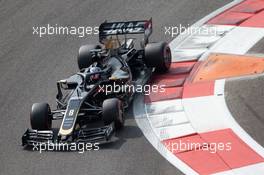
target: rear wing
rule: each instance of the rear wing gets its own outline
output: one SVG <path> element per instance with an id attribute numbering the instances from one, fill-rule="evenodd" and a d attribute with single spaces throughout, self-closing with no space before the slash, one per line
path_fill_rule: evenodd
<path id="1" fill-rule="evenodd" d="M 149 37 L 152 33 L 152 18 L 148 19 L 150 20 L 131 21 L 121 22 L 107 22 L 107 21 L 103 23 L 99 26 L 99 40 L 102 44 L 102 42 L 107 36 L 114 35 L 136 34 L 144 34 L 144 38 L 145 44 L 148 43 L 148 39 Z"/>

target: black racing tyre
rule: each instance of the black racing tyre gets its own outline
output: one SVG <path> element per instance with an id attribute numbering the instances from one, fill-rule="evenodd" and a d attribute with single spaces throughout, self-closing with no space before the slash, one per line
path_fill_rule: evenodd
<path id="1" fill-rule="evenodd" d="M 32 108 L 30 114 L 30 121 L 32 129 L 41 130 L 49 130 L 51 129 L 52 121 L 52 117 L 50 107 L 47 103 L 34 103 L 32 106 Z"/>
<path id="2" fill-rule="evenodd" d="M 102 114 L 102 118 L 105 125 L 110 125 L 113 121 L 115 125 L 115 127 L 117 130 L 121 129 L 124 125 L 124 118 L 123 105 L 122 101 L 116 98 L 110 98 L 112 99 L 108 99 L 104 100 L 103 105 Z"/>
<path id="3" fill-rule="evenodd" d="M 171 52 L 170 48 L 166 42 L 161 42 L 157 43 L 150 43 L 146 45 L 145 50 L 145 64 L 149 67 L 153 67 L 157 68 L 154 70 L 159 73 L 164 73 L 168 71 L 171 65 Z"/>
<path id="4" fill-rule="evenodd" d="M 77 60 L 79 69 L 81 70 L 82 69 L 89 67 L 93 62 L 91 51 L 92 50 L 97 49 L 101 49 L 101 46 L 99 45 L 84 45 L 79 48 L 79 50 Z"/>

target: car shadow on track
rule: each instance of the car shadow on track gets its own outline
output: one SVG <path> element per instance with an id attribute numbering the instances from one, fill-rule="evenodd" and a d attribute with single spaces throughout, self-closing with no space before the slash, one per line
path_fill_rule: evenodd
<path id="1" fill-rule="evenodd" d="M 133 139 L 139 138 L 143 136 L 143 134 L 139 127 L 138 127 L 134 118 L 133 105 L 131 105 L 128 109 L 125 114 L 125 119 L 126 119 L 124 128 L 123 128 L 119 131 L 116 132 L 113 137 L 114 141 L 106 144 L 100 145 L 100 149 L 120 149 L 124 143 L 126 143 L 128 140 Z M 133 101 L 130 103 L 133 104 Z"/>
<path id="2" fill-rule="evenodd" d="M 124 143 L 126 143 L 128 139 L 133 139 L 137 138 L 142 137 L 143 134 L 142 133 L 140 129 L 136 126 L 125 126 L 123 129 L 117 132 L 116 133 L 114 137 L 113 136 L 114 141 L 104 144 L 100 145 L 100 149 L 120 149 Z"/>

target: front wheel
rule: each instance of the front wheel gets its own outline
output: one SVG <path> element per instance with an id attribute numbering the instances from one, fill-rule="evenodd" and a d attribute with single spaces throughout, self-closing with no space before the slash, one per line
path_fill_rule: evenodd
<path id="1" fill-rule="evenodd" d="M 145 62 L 148 67 L 155 67 L 155 71 L 159 73 L 164 73 L 168 71 L 170 69 L 172 57 L 171 59 L 171 52 L 170 48 L 166 42 L 160 42 L 158 43 L 150 43 L 146 45 L 145 50 Z"/>
<path id="2" fill-rule="evenodd" d="M 122 101 L 116 98 L 110 98 L 112 99 L 108 99 L 104 100 L 103 105 L 102 114 L 102 118 L 105 125 L 108 125 L 114 122 L 115 126 L 116 129 L 119 130 L 122 128 L 123 128 L 125 120 L 124 119 L 124 114 L 123 105 Z"/>
<path id="3" fill-rule="evenodd" d="M 52 117 L 50 107 L 47 103 L 34 103 L 32 106 L 31 112 L 30 115 L 30 121 L 32 129 L 41 130 L 49 130 L 51 129 L 52 121 Z"/>

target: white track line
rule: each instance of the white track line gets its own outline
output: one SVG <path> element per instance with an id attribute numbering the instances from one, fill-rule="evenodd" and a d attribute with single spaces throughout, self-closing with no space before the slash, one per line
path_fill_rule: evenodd
<path id="1" fill-rule="evenodd" d="M 201 19 L 191 26 L 192 27 L 199 27 L 201 26 L 212 18 L 216 16 L 226 10 L 239 3 L 243 1 L 244 0 L 235 0 L 226 5 L 220 8 L 213 12 Z M 184 34 L 186 35 L 180 35 L 176 37 L 178 38 L 176 38 L 170 42 L 170 47 L 174 49 L 178 48 L 178 45 L 182 43 L 186 38 L 190 36 L 189 34 Z"/>
<path id="2" fill-rule="evenodd" d="M 165 101 L 155 102 L 148 104 L 144 104 L 146 108 L 146 111 L 149 115 L 154 114 L 159 114 L 170 113 L 183 111 L 183 106 L 180 98 L 175 100 L 169 100 Z"/>
<path id="3" fill-rule="evenodd" d="M 199 59 L 205 55 L 208 55 L 205 53 L 210 53 L 215 44 L 217 43 L 235 28 L 234 26 L 213 25 L 203 25 L 199 30 L 200 32 L 192 34 L 185 38 L 185 40 L 177 46 L 177 48 L 172 49 L 173 57 L 173 61 L 175 62 Z"/>
<path id="4" fill-rule="evenodd" d="M 144 135 L 155 149 L 166 159 L 173 165 L 176 167 L 178 167 L 184 174 L 193 175 L 198 175 L 198 173 L 196 172 L 182 161 L 179 159 L 163 145 L 153 129 L 153 127 L 149 121 L 149 120 L 145 111 L 145 107 L 143 103 L 142 105 L 143 97 L 141 96 L 137 97 L 139 98 L 135 98 L 134 103 L 133 110 L 136 122 L 137 122 L 137 124 L 143 133 Z"/>
<path id="5" fill-rule="evenodd" d="M 234 169 L 230 171 L 226 171 L 214 174 L 212 175 L 252 175 L 254 172 L 254 175 L 263 175 L 264 169 L 264 163 L 260 163 L 252 165 L 251 165 L 240 168 Z"/>
<path id="6" fill-rule="evenodd" d="M 204 54 L 201 56 L 200 60 L 208 59 L 207 58 L 210 53 L 217 53 L 236 54 L 241 55 L 246 54 L 248 50 L 264 37 L 264 28 L 241 27 L 240 27 L 235 27 L 230 31 L 223 37 L 220 39 Z M 215 25 L 216 29 L 219 26 Z"/>

